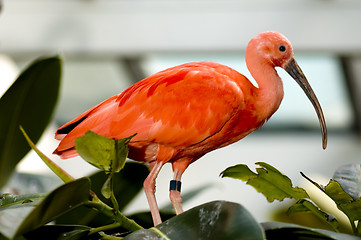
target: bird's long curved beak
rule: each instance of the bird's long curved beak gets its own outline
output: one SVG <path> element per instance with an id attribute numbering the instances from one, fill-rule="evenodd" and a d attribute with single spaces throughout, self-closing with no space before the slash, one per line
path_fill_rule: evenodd
<path id="1" fill-rule="evenodd" d="M 284 68 L 295 80 L 301 87 L 313 105 L 317 113 L 320 124 L 322 135 L 322 143 L 323 149 L 325 149 L 327 145 L 327 130 L 325 121 L 322 109 L 316 96 L 302 71 L 295 60 L 296 59 L 293 59 L 287 63 L 284 67 Z"/>

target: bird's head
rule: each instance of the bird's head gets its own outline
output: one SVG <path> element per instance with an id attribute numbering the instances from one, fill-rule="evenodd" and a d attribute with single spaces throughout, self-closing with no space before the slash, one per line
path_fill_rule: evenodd
<path id="1" fill-rule="evenodd" d="M 269 32 L 264 32 L 259 34 L 252 38 L 248 45 L 247 51 L 252 51 L 260 57 L 275 67 L 280 67 L 284 68 L 285 65 L 292 59 L 294 55 L 292 46 L 288 39 L 283 35 L 277 32 L 271 31 L 267 31 Z"/>
<path id="2" fill-rule="evenodd" d="M 247 55 L 257 61 L 260 61 L 264 63 L 269 64 L 273 67 L 280 67 L 287 71 L 294 80 L 298 83 L 305 93 L 313 105 L 315 109 L 318 116 L 321 128 L 323 148 L 325 149 L 327 145 L 327 131 L 324 116 L 321 107 L 315 94 L 301 69 L 297 63 L 294 57 L 293 48 L 289 40 L 283 35 L 277 32 L 273 31 L 267 31 L 259 34 L 252 38 L 249 43 L 246 50 L 246 58 L 247 60 Z"/>

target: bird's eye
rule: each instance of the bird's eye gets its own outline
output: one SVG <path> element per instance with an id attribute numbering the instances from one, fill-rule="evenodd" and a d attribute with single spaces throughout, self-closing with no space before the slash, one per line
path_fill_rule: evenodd
<path id="1" fill-rule="evenodd" d="M 279 49 L 282 53 L 283 52 L 286 50 L 286 47 L 282 45 L 279 47 Z"/>

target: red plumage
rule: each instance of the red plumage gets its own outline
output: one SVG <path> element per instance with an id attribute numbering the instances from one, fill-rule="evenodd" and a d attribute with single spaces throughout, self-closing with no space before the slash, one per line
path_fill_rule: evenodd
<path id="1" fill-rule="evenodd" d="M 327 133 L 322 110 L 314 93 L 301 70 L 294 59 L 292 47 L 288 40 L 282 35 L 276 32 L 266 32 L 258 35 L 251 40 L 247 47 L 246 56 L 247 67 L 258 84 L 257 88 L 244 76 L 231 68 L 224 65 L 212 62 L 200 62 L 188 63 L 170 68 L 146 78 L 130 87 L 123 92 L 108 99 L 87 111 L 57 130 L 55 138 L 62 141 L 54 152 L 62 158 L 76 157 L 75 140 L 89 130 L 93 131 L 108 138 L 119 139 L 128 137 L 136 133 L 129 143 L 129 158 L 142 162 L 149 163 L 151 171 L 144 183 L 146 193 L 155 225 L 161 222 L 155 196 L 155 180 L 162 166 L 167 162 L 172 162 L 175 180 L 180 181 L 182 175 L 188 165 L 212 150 L 226 146 L 239 140 L 260 127 L 267 121 L 278 108 L 283 98 L 283 87 L 282 82 L 274 67 L 282 67 L 298 82 L 314 106 L 319 117 L 323 136 L 323 145 L 325 149 Z M 181 197 L 179 192 L 171 190 L 170 197 L 177 214 L 182 213 Z"/>

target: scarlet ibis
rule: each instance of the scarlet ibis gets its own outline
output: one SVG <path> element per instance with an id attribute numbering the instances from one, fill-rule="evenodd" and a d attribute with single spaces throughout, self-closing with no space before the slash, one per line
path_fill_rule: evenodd
<path id="1" fill-rule="evenodd" d="M 230 67 L 214 62 L 196 62 L 179 65 L 156 73 L 138 82 L 119 94 L 114 96 L 95 106 L 61 127 L 56 131 L 55 138 L 62 141 L 53 153 L 64 159 L 76 156 L 75 139 L 83 135 L 86 131 L 90 130 L 109 138 L 120 139 L 138 133 L 129 143 L 129 158 L 140 162 L 147 163 L 150 169 L 150 173 L 144 182 L 144 188 L 149 204 L 154 224 L 160 224 L 161 220 L 155 196 L 155 180 L 163 165 L 169 161 L 172 165 L 174 176 L 170 188 L 170 198 L 175 210 L 176 214 L 183 213 L 180 190 L 181 176 L 189 165 L 210 151 L 229 145 L 243 138 L 263 125 L 279 107 L 284 94 L 282 81 L 276 72 L 275 67 L 280 67 L 287 71 L 301 87 L 313 105 L 317 113 L 321 127 L 323 148 L 327 146 L 327 131 L 322 110 L 317 98 L 303 73 L 295 60 L 292 46 L 286 37 L 277 32 L 265 32 L 257 35 L 249 41 L 246 51 L 246 61 L 249 71 L 257 83 L 257 88 L 246 77 Z"/>

